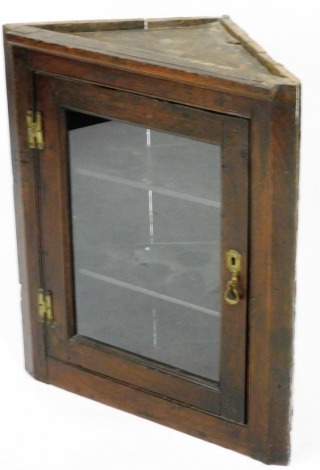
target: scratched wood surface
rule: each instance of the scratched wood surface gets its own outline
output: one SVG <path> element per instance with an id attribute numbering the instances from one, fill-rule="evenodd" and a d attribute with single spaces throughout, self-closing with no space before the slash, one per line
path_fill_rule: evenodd
<path id="1" fill-rule="evenodd" d="M 233 37 L 220 22 L 216 21 L 202 25 L 195 25 L 184 27 L 157 28 L 157 27 L 144 30 L 135 29 L 131 30 L 76 32 L 72 34 L 98 41 L 105 50 L 128 54 L 141 59 L 152 58 L 157 62 L 163 61 L 166 65 L 186 67 L 210 74 L 217 73 L 257 81 L 272 80 L 273 75 L 254 57 L 244 48 L 240 41 Z"/>
<path id="2" fill-rule="evenodd" d="M 250 37 L 227 17 L 220 18 L 203 18 L 150 20 L 98 21 L 83 22 L 5 25 L 4 30 L 7 40 L 42 50 L 56 46 L 56 52 L 69 53 L 72 48 L 74 55 L 90 55 L 101 62 L 107 60 L 125 67 L 137 67 L 137 62 L 141 61 L 157 67 L 153 71 L 163 75 L 173 70 L 191 73 L 203 78 L 217 77 L 243 83 L 256 89 L 272 89 L 281 85 L 292 83 L 296 79 L 280 65 L 271 59 L 262 48 L 252 41 Z"/>

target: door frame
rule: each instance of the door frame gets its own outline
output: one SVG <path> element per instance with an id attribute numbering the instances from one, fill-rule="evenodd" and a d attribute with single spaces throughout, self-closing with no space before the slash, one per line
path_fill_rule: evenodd
<path id="1" fill-rule="evenodd" d="M 248 122 L 244 119 L 217 114 L 203 110 L 118 90 L 41 74 L 35 74 L 36 107 L 43 115 L 43 128 L 46 142 L 39 165 L 40 183 L 40 205 L 42 216 L 42 251 L 45 255 L 42 260 L 44 288 L 51 292 L 55 319 L 54 327 L 47 327 L 47 356 L 51 357 L 158 395 L 241 423 L 246 421 L 246 342 L 248 279 L 247 269 L 249 198 Z M 121 120 L 219 145 L 221 149 L 222 222 L 221 239 L 221 331 L 220 382 L 216 383 L 150 360 L 89 339 L 76 334 L 74 297 L 71 212 L 69 191 L 70 185 L 68 162 L 68 137 L 65 113 L 67 109 L 105 118 Z M 225 253 L 231 248 L 240 251 L 242 258 L 240 277 L 242 293 L 239 305 L 229 305 L 224 301 L 223 294 L 230 275 L 225 263 Z"/>

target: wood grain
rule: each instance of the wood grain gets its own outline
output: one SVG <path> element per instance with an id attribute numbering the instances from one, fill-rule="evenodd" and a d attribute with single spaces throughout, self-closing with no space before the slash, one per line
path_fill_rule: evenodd
<path id="1" fill-rule="evenodd" d="M 25 362 L 26 368 L 31 375 L 42 381 L 47 381 L 46 371 L 45 342 L 43 324 L 38 320 L 37 311 L 37 291 L 43 284 L 40 254 L 41 250 L 41 238 L 39 222 L 38 163 L 38 152 L 28 150 L 26 131 L 26 109 L 33 109 L 33 87 L 32 76 L 28 67 L 28 55 L 26 50 L 5 44 L 6 69 L 7 73 L 7 86 L 9 113 L 14 193 L 19 270 L 19 277 L 22 289 L 21 294 L 21 303 L 24 339 Z"/>

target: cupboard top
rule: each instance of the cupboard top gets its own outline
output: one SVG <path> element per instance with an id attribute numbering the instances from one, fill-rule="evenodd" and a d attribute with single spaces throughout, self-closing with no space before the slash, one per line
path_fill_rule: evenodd
<path id="1" fill-rule="evenodd" d="M 94 21 L 62 23 L 21 24 L 8 25 L 4 27 L 5 38 L 8 42 L 22 45 L 28 48 L 44 50 L 60 55 L 85 58 L 89 60 L 111 64 L 120 68 L 132 69 L 164 76 L 190 80 L 205 77 L 209 85 L 217 79 L 229 83 L 235 82 L 245 84 L 252 88 L 273 90 L 281 85 L 297 86 L 299 81 L 283 67 L 272 60 L 263 49 L 250 39 L 247 34 L 231 21 L 229 17 L 224 16 L 220 18 L 187 18 L 147 20 Z"/>

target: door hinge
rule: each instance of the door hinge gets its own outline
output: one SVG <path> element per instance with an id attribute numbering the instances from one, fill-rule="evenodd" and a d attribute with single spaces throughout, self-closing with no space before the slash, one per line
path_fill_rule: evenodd
<path id="1" fill-rule="evenodd" d="M 39 289 L 38 290 L 38 314 L 41 321 L 47 324 L 52 324 L 54 319 L 53 320 L 52 299 L 52 293 L 41 288 Z"/>
<path id="2" fill-rule="evenodd" d="M 28 110 L 26 116 L 27 131 L 28 143 L 28 147 L 31 149 L 43 149 L 44 147 L 43 129 L 42 124 L 42 116 L 40 111 L 35 112 Z"/>

